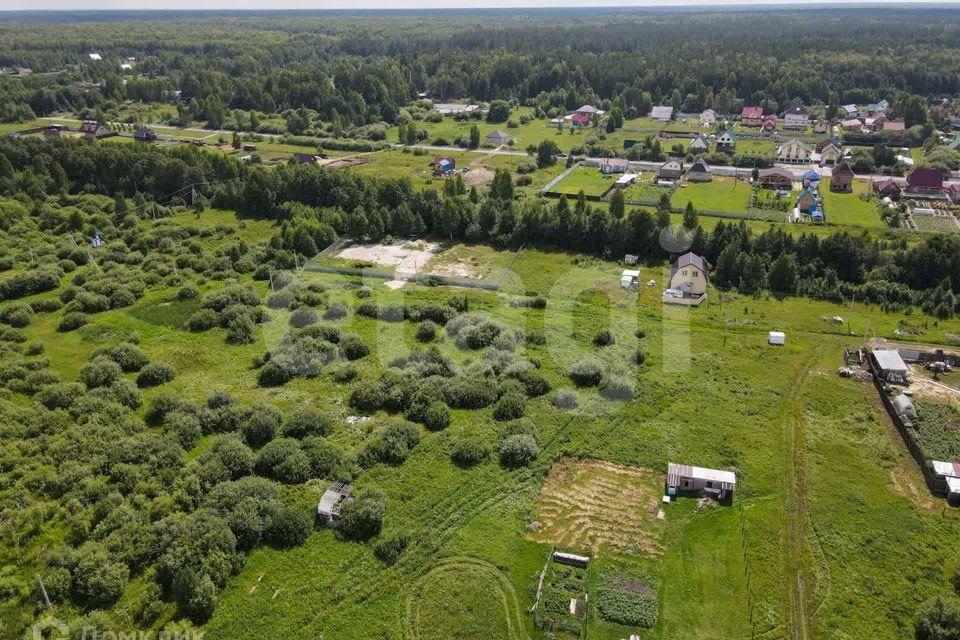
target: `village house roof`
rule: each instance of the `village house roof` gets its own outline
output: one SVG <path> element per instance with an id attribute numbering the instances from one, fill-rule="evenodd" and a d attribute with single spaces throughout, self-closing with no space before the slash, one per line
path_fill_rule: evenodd
<path id="1" fill-rule="evenodd" d="M 905 131 L 905 123 L 902 121 L 895 121 L 885 120 L 882 125 L 882 131 L 892 131 L 901 132 Z"/>
<path id="2" fill-rule="evenodd" d="M 673 463 L 668 463 L 667 484 L 671 486 L 680 486 L 682 478 L 689 478 L 693 479 L 717 482 L 728 486 L 731 490 L 736 484 L 736 476 L 734 472 L 692 466 Z"/>
<path id="3" fill-rule="evenodd" d="M 689 169 L 689 172 L 694 173 L 710 173 L 710 167 L 702 157 L 697 159 L 696 159 Z"/>
<path id="4" fill-rule="evenodd" d="M 579 113 L 574 113 L 570 118 L 572 122 L 579 124 L 588 124 L 591 118 L 588 115 Z"/>
<path id="5" fill-rule="evenodd" d="M 897 191 L 901 191 L 903 189 L 898 182 L 891 177 L 887 177 L 874 181 L 873 186 L 877 191 L 884 191 L 891 188 L 895 188 Z"/>
<path id="6" fill-rule="evenodd" d="M 841 126 L 846 129 L 854 128 L 858 127 L 862 127 L 863 125 L 862 121 L 858 119 L 848 119 L 841 122 Z"/>
<path id="7" fill-rule="evenodd" d="M 794 177 L 793 173 L 787 169 L 779 167 L 770 167 L 772 168 L 762 169 L 758 172 L 761 179 L 774 176 L 782 177 L 792 181 Z"/>
<path id="8" fill-rule="evenodd" d="M 600 110 L 592 105 L 586 104 L 575 110 L 576 112 L 581 113 L 598 113 Z"/>
<path id="9" fill-rule="evenodd" d="M 799 105 L 792 107 L 785 112 L 785 115 L 805 116 L 809 115 L 807 109 L 802 105 Z"/>
<path id="10" fill-rule="evenodd" d="M 849 163 L 844 159 L 832 169 L 832 176 L 841 175 L 855 176 L 855 173 L 852 169 Z"/>
<path id="11" fill-rule="evenodd" d="M 858 109 L 857 105 L 853 104 L 848 104 L 841 107 L 848 115 L 857 113 Z"/>
<path id="12" fill-rule="evenodd" d="M 759 106 L 744 106 L 742 110 L 741 117 L 743 119 L 749 119 L 758 118 L 762 117 L 763 113 L 763 108 Z"/>
<path id="13" fill-rule="evenodd" d="M 79 128 L 80 133 L 89 134 L 95 134 L 99 129 L 101 125 L 96 122 L 85 122 L 81 124 L 80 129 Z"/>
<path id="14" fill-rule="evenodd" d="M 722 140 L 727 139 L 733 142 L 737 141 L 737 135 L 733 130 L 729 130 L 721 133 L 719 137 L 718 136 L 718 141 Z"/>
<path id="15" fill-rule="evenodd" d="M 668 120 L 672 118 L 673 114 L 673 106 L 656 106 L 652 108 L 651 115 L 651 119 L 661 119 Z"/>
<path id="16" fill-rule="evenodd" d="M 510 138 L 509 134 L 501 130 L 497 129 L 487 134 L 486 139 L 488 141 L 498 141 L 502 143 L 506 143 Z"/>
<path id="17" fill-rule="evenodd" d="M 907 366 L 900 355 L 896 350 L 875 350 L 872 352 L 880 369 L 884 371 L 895 371 L 904 372 L 908 371 Z"/>
<path id="18" fill-rule="evenodd" d="M 703 272 L 705 277 L 707 276 L 707 268 L 704 259 L 691 251 L 676 258 L 673 262 L 671 270 L 671 277 L 681 268 L 692 266 Z"/>
<path id="19" fill-rule="evenodd" d="M 943 187 L 943 176 L 940 170 L 931 168 L 914 168 L 907 177 L 907 185 L 911 187 L 928 188 L 933 188 L 938 189 Z"/>

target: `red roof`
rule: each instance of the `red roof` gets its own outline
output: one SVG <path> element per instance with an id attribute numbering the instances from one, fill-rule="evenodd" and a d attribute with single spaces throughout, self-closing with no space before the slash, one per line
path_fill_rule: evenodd
<path id="1" fill-rule="evenodd" d="M 937 169 L 927 168 L 915 168 L 907 177 L 907 183 L 909 187 L 930 188 L 939 189 L 943 187 L 943 176 L 941 171 Z"/>
<path id="2" fill-rule="evenodd" d="M 741 117 L 744 118 L 760 118 L 763 114 L 763 109 L 759 106 L 753 107 L 743 106 Z"/>
<path id="3" fill-rule="evenodd" d="M 905 123 L 902 121 L 882 121 L 882 129 L 885 131 L 905 131 Z"/>
<path id="4" fill-rule="evenodd" d="M 886 178 L 875 181 L 873 186 L 877 191 L 882 192 L 892 188 L 898 192 L 902 191 L 900 185 L 892 178 Z"/>
<path id="5" fill-rule="evenodd" d="M 590 123 L 591 117 L 583 114 L 575 114 L 571 116 L 571 120 L 579 124 Z"/>

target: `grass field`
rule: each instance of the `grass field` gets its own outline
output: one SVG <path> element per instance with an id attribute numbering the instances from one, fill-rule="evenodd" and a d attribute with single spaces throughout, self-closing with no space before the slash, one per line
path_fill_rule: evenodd
<path id="1" fill-rule="evenodd" d="M 749 205 L 751 190 L 751 186 L 731 177 L 714 177 L 711 182 L 701 183 L 686 182 L 684 186 L 674 192 L 671 203 L 675 207 L 685 207 L 688 201 L 698 210 L 704 210 L 737 213 L 745 213 Z"/>
<path id="2" fill-rule="evenodd" d="M 602 196 L 611 188 L 619 174 L 603 174 L 596 168 L 581 166 L 574 169 L 568 176 L 552 187 L 552 191 L 570 196 L 577 196 L 581 190 L 588 196 Z"/>
<path id="3" fill-rule="evenodd" d="M 304 545 L 288 550 L 257 548 L 222 593 L 217 610 L 204 629 L 207 638 L 322 637 L 332 640 L 387 638 L 544 638 L 528 614 L 547 551 L 554 542 L 593 548 L 591 590 L 603 574 L 639 576 L 656 587 L 658 620 L 643 638 L 708 640 L 759 635 L 778 639 L 803 624 L 812 637 L 903 638 L 909 635 L 916 605 L 930 594 L 947 592 L 956 557 L 948 541 L 960 534 L 960 515 L 929 498 L 916 468 L 882 410 L 873 386 L 835 376 L 843 347 L 857 345 L 865 333 L 893 339 L 895 328 L 915 327 L 917 342 L 948 343 L 948 333 L 960 333 L 960 320 L 936 321 L 918 312 L 888 315 L 875 306 L 711 293 L 698 309 L 662 307 L 659 286 L 627 292 L 617 286 L 622 264 L 550 250 L 523 250 L 515 257 L 501 293 L 456 289 L 469 297 L 471 311 L 545 338 L 544 344 L 520 346 L 517 353 L 534 360 L 554 389 L 573 387 L 566 373 L 576 363 L 591 358 L 635 384 L 632 401 L 607 400 L 592 389 L 575 390 L 580 405 L 570 412 L 553 408 L 551 394 L 527 401 L 526 416 L 542 451 L 530 468 L 504 469 L 491 457 L 469 469 L 459 468 L 449 460 L 454 441 L 467 438 L 491 450 L 508 425 L 493 419 L 492 409 L 454 411 L 449 428 L 426 433 L 402 466 L 373 465 L 356 484 L 384 490 L 388 503 L 385 533 L 403 532 L 411 542 L 395 565 L 382 564 L 369 545 L 343 541 L 326 529 L 317 529 Z M 347 423 L 350 387 L 323 375 L 273 388 L 258 387 L 252 359 L 275 345 L 288 319 L 279 311 L 251 345 L 226 345 L 223 328 L 192 334 L 182 327 L 199 302 L 172 300 L 174 289 L 152 289 L 130 309 L 98 313 L 83 330 L 58 334 L 56 314 L 40 314 L 23 331 L 31 341 L 42 340 L 54 370 L 70 381 L 96 348 L 136 332 L 149 358 L 172 363 L 178 376 L 163 389 L 200 402 L 215 390 L 228 391 L 246 404 L 262 400 L 283 409 L 320 405 L 336 422 L 330 441 L 354 450 L 393 418 L 377 411 L 368 423 Z M 737 469 L 739 482 L 735 506 L 698 509 L 693 498 L 659 505 L 663 474 L 669 461 Z M 373 351 L 356 363 L 360 380 L 379 377 L 393 359 L 418 347 L 411 323 L 385 323 L 352 314 L 336 324 L 360 335 Z M 270 237 L 271 225 L 219 210 L 149 223 L 161 226 L 235 227 L 235 233 L 252 242 Z M 435 258 L 439 267 L 465 263 L 491 277 L 514 259 L 513 252 L 456 244 Z M 370 279 L 373 302 L 442 302 L 452 289 L 409 285 L 396 291 Z M 328 301 L 360 302 L 354 280 L 337 274 L 303 273 L 301 278 L 326 284 Z M 312 511 L 325 484 L 313 481 L 285 488 L 287 500 Z M 631 631 L 590 611 L 589 638 L 619 640 Z M 457 347 L 441 333 L 437 348 L 459 367 L 486 357 Z M 545 310 L 511 305 L 517 294 L 544 294 Z M 787 331 L 788 345 L 777 350 L 766 346 L 767 330 Z M 597 347 L 591 342 L 598 328 L 609 328 L 617 338 L 613 346 Z M 641 280 L 665 281 L 667 266 L 641 267 Z M 214 234 L 203 241 L 214 246 L 231 236 Z M 637 348 L 647 354 L 644 365 L 632 364 Z M 30 559 L 16 564 L 30 580 Z M 136 579 L 123 600 L 135 598 Z M 145 405 L 159 390 L 145 391 Z M 848 324 L 828 321 L 841 314 Z"/>
<path id="4" fill-rule="evenodd" d="M 839 225 L 854 225 L 863 227 L 882 228 L 886 227 L 876 210 L 877 200 L 873 197 L 865 201 L 861 196 L 872 196 L 870 182 L 866 180 L 854 180 L 852 193 L 837 193 L 830 190 L 830 178 L 824 178 L 820 185 L 820 191 L 828 223 Z"/>

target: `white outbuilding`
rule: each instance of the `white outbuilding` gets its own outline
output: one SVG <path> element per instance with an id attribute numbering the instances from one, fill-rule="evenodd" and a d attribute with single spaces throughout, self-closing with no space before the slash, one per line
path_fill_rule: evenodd
<path id="1" fill-rule="evenodd" d="M 768 344 L 781 346 L 785 345 L 786 337 L 784 332 L 778 331 L 770 331 L 768 334 Z"/>
<path id="2" fill-rule="evenodd" d="M 620 282 L 620 287 L 624 289 L 633 289 L 638 288 L 640 272 L 639 270 L 624 270 L 621 275 Z"/>

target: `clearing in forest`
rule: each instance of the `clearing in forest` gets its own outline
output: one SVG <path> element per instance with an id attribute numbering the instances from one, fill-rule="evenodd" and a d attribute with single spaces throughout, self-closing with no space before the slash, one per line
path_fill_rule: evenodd
<path id="1" fill-rule="evenodd" d="M 603 461 L 562 458 L 553 465 L 541 490 L 536 512 L 536 521 L 529 536 L 535 541 L 575 549 L 591 549 L 594 557 L 603 553 L 657 556 L 663 553 L 664 520 L 657 518 L 662 491 L 663 475 L 649 469 L 622 466 Z"/>

